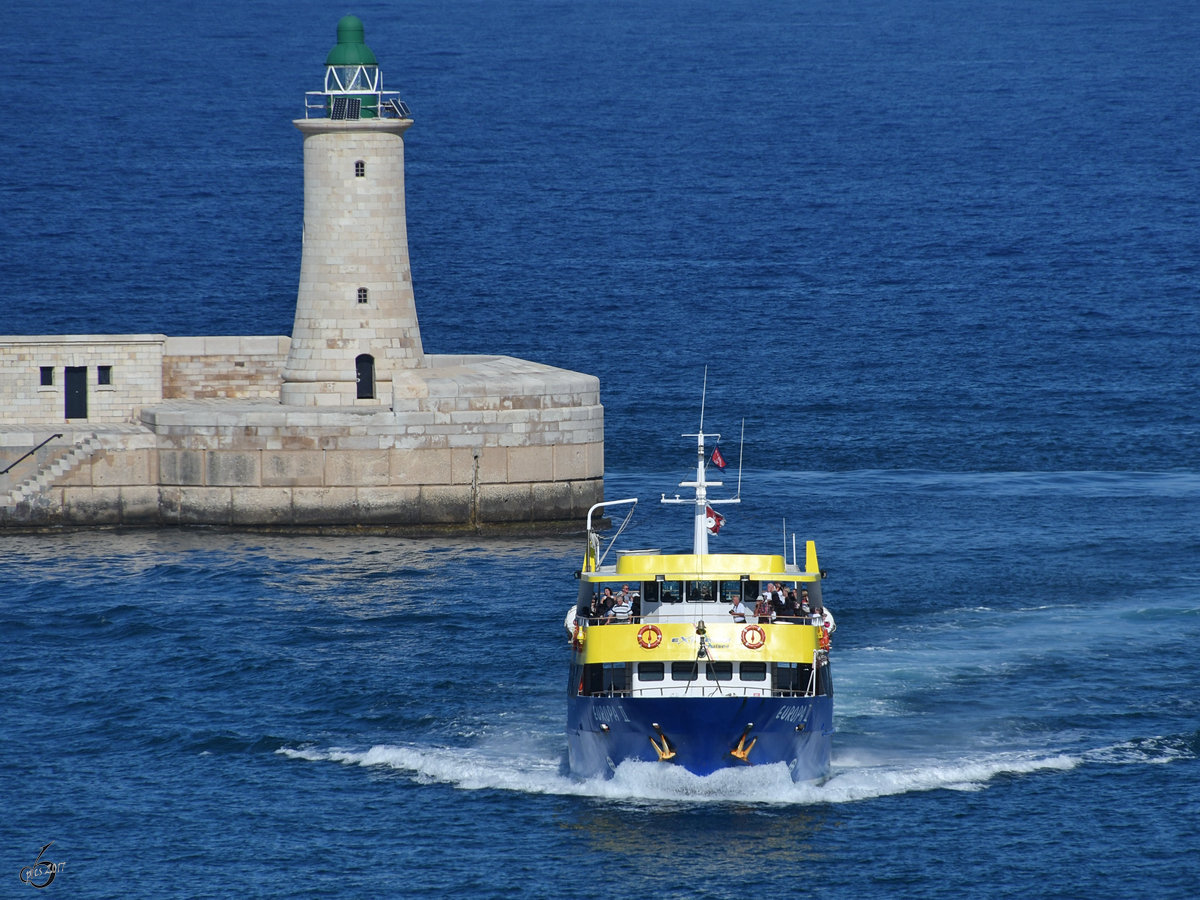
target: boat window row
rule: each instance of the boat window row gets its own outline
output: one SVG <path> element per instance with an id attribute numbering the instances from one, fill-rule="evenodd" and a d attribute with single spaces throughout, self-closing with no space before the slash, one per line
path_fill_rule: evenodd
<path id="1" fill-rule="evenodd" d="M 666 614 L 671 606 L 685 602 L 719 604 L 729 609 L 740 600 L 752 609 L 758 597 L 775 584 L 740 578 L 733 580 L 675 580 L 628 582 L 614 583 L 585 582 L 581 585 L 578 609 L 580 618 L 593 625 L 612 621 L 625 622 L 638 622 L 643 614 Z M 815 606 L 820 604 L 819 585 L 799 582 L 790 584 L 780 581 L 776 611 L 780 617 L 789 620 L 791 615 L 784 606 L 803 589 L 810 592 Z M 622 606 L 622 597 L 627 603 Z"/>
<path id="2" fill-rule="evenodd" d="M 645 690 L 700 681 L 746 685 L 750 687 L 765 688 L 769 680 L 771 693 L 781 696 L 832 695 L 832 687 L 828 667 L 823 665 L 816 667 L 803 663 L 727 662 L 691 661 L 586 664 L 580 684 L 580 693 L 587 695 L 629 695 Z"/>
<path id="3" fill-rule="evenodd" d="M 692 602 L 707 602 L 733 604 L 740 600 L 751 600 L 759 594 L 759 582 L 737 580 L 707 580 L 686 581 L 680 580 L 643 582 L 643 601 L 671 604 L 687 601 Z"/>
<path id="4" fill-rule="evenodd" d="M 701 664 L 697 662 L 671 662 L 669 670 L 664 662 L 646 662 L 637 664 L 636 677 L 641 682 L 662 682 L 669 676 L 671 681 L 694 681 L 699 677 Z M 730 662 L 710 662 L 703 665 L 703 677 L 709 681 L 732 681 L 734 664 Z M 760 662 L 746 662 L 739 665 L 739 676 L 742 681 L 764 682 L 767 676 L 767 664 Z"/>
<path id="5" fill-rule="evenodd" d="M 763 582 L 736 579 L 738 580 L 698 580 L 694 581 L 674 580 L 634 582 L 622 583 L 621 587 L 628 586 L 632 588 L 632 596 L 644 604 L 676 604 L 684 601 L 735 604 L 739 599 L 751 604 L 765 586 Z M 584 584 L 582 592 L 587 595 L 582 600 L 589 600 L 593 597 L 603 600 L 606 594 L 603 588 L 607 587 L 611 593 L 617 591 L 618 583 L 602 584 L 593 582 Z"/>

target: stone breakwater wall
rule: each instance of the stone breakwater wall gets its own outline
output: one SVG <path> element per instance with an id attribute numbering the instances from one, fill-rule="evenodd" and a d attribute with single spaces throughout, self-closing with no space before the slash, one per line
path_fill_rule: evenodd
<path id="1" fill-rule="evenodd" d="M 603 499 L 603 411 L 596 377 L 501 356 L 426 356 L 424 366 L 399 376 L 375 405 L 320 407 L 283 406 L 278 400 L 279 374 L 287 354 L 288 338 L 169 338 L 145 336 L 96 339 L 91 346 L 65 338 L 57 348 L 43 342 L 32 355 L 0 339 L 1 384 L 20 383 L 24 394 L 41 386 L 27 384 L 42 366 L 112 366 L 113 395 L 124 400 L 95 418 L 97 387 L 90 385 L 88 419 L 63 419 L 62 391 L 35 411 L 0 417 L 0 467 L 8 465 L 52 434 L 61 433 L 0 478 L 0 527 L 219 525 L 252 528 L 391 528 L 414 531 L 581 522 L 592 504 Z"/>

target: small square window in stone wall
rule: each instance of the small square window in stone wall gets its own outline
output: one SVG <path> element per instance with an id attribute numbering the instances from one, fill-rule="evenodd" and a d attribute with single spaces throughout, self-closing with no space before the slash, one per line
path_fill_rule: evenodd
<path id="1" fill-rule="evenodd" d="M 40 366 L 40 382 L 41 386 L 54 386 L 54 366 Z"/>

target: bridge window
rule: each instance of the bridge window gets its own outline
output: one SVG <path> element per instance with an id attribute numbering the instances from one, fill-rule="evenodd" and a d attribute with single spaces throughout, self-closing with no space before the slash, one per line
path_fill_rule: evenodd
<path id="1" fill-rule="evenodd" d="M 742 581 L 719 581 L 718 598 L 719 602 L 729 605 L 735 604 L 738 600 L 742 598 Z"/>
<path id="2" fill-rule="evenodd" d="M 679 581 L 663 581 L 660 586 L 662 603 L 674 603 L 681 602 L 683 595 L 683 583 Z"/>
<path id="3" fill-rule="evenodd" d="M 727 681 L 732 680 L 732 662 L 708 662 L 706 665 L 706 679 L 709 681 Z"/>
<path id="4" fill-rule="evenodd" d="M 760 662 L 742 662 L 740 665 L 740 676 L 742 681 L 747 682 L 762 682 L 766 680 L 766 663 Z"/>
<path id="5" fill-rule="evenodd" d="M 660 662 L 644 662 L 638 664 L 638 677 L 640 681 L 647 682 L 659 682 L 664 680 L 665 670 L 664 663 Z"/>
<path id="6" fill-rule="evenodd" d="M 695 662 L 673 662 L 671 672 L 672 681 L 693 681 L 697 676 L 698 664 Z"/>

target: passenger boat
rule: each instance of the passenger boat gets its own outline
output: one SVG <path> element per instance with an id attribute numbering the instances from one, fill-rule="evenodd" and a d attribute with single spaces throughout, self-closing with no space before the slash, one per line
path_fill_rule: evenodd
<path id="1" fill-rule="evenodd" d="M 802 568 L 798 562 L 794 536 L 789 563 L 786 546 L 781 554 L 709 553 L 708 538 L 724 522 L 713 506 L 740 501 L 740 474 L 738 497 L 710 499 L 708 489 L 723 483 L 705 479 L 708 463 L 724 464 L 714 442 L 714 461 L 706 457 L 705 439 L 721 436 L 703 433 L 703 416 L 697 442 L 696 478 L 679 486 L 694 489 L 694 497 L 662 497 L 660 502 L 692 505 L 693 537 L 691 553 L 664 553 L 657 550 L 616 551 L 614 562 L 605 564 L 621 530 L 604 546 L 592 516 L 599 511 L 627 504 L 631 516 L 637 498 L 597 503 L 587 514 L 587 548 L 580 571 L 577 603 L 566 613 L 571 659 L 568 687 L 567 735 L 569 771 L 578 777 L 610 776 L 622 762 L 634 760 L 681 767 L 703 777 L 725 768 L 784 764 L 795 781 L 818 780 L 829 774 L 833 730 L 830 636 L 836 626 L 821 600 L 822 577 L 813 540 L 806 541 Z M 760 618 L 753 614 L 758 597 L 770 585 L 808 592 L 812 613 Z M 629 616 L 595 615 L 594 598 L 626 586 L 635 597 Z M 740 599 L 751 613 L 740 622 L 730 611 Z"/>

